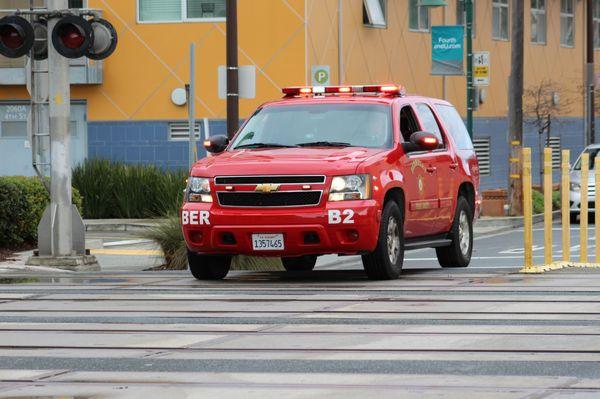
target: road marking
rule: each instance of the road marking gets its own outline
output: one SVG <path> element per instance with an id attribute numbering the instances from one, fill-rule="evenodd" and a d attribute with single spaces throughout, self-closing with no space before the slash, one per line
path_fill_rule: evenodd
<path id="1" fill-rule="evenodd" d="M 140 256 L 161 256 L 163 255 L 162 251 L 158 250 L 145 250 L 123 249 L 93 249 L 89 252 L 94 255 L 98 254 L 99 255 L 119 255 Z"/>
<path id="2" fill-rule="evenodd" d="M 150 243 L 154 242 L 152 240 L 142 239 L 136 239 L 134 240 L 125 240 L 119 241 L 107 242 L 103 244 L 104 247 L 123 246 L 130 245 L 143 244 Z"/>

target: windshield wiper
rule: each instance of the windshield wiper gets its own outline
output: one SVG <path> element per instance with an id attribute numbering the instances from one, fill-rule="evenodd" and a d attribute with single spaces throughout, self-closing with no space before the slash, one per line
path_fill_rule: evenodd
<path id="1" fill-rule="evenodd" d="M 316 141 L 314 142 L 298 143 L 297 146 L 302 147 L 315 147 L 319 146 L 328 147 L 349 147 L 353 145 L 351 144 L 346 142 L 324 141 Z"/>
<path id="2" fill-rule="evenodd" d="M 258 142 L 260 143 L 251 143 L 239 145 L 234 148 L 235 149 L 248 148 L 292 148 L 296 146 L 274 143 L 264 143 Z"/>

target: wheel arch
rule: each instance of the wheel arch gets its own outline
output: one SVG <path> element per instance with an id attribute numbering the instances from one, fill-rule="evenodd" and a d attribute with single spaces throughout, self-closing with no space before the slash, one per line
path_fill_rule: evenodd
<path id="1" fill-rule="evenodd" d="M 383 203 L 384 206 L 387 202 L 392 200 L 396 202 L 402 211 L 405 212 L 405 197 L 404 190 L 400 187 L 393 187 L 386 191 Z"/>
<path id="2" fill-rule="evenodd" d="M 472 183 L 467 181 L 462 183 L 459 187 L 457 199 L 461 196 L 465 197 L 468 203 L 471 210 L 473 216 L 475 212 L 475 189 Z"/>

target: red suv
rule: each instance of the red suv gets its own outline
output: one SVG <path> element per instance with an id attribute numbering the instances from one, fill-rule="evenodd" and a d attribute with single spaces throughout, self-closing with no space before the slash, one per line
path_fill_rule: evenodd
<path id="1" fill-rule="evenodd" d="M 428 247 L 435 248 L 441 267 L 466 267 L 470 262 L 473 240 L 473 222 L 480 210 L 479 175 L 477 159 L 467 131 L 456 109 L 446 101 L 418 96 L 406 96 L 401 86 L 300 87 L 283 88 L 284 98 L 260 106 L 247 120 L 231 142 L 224 136 L 213 136 L 203 144 L 213 155 L 196 163 L 191 171 L 181 212 L 181 221 L 187 246 L 190 271 L 198 279 L 222 279 L 228 274 L 233 255 L 280 256 L 286 271 L 313 270 L 318 256 L 324 254 L 361 255 L 366 274 L 373 279 L 394 279 L 400 275 L 405 250 Z"/>

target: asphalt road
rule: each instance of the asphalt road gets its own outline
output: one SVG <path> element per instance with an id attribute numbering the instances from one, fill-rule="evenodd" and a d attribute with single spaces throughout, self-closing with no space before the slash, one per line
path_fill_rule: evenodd
<path id="1" fill-rule="evenodd" d="M 368 282 L 361 270 L 327 270 L 327 266 L 311 273 L 257 272 L 234 272 L 223 282 L 197 282 L 185 272 L 146 272 L 33 275 L 3 274 L 0 283 L 0 397 L 90 397 L 149 398 L 208 397 L 231 398 L 483 398 L 600 398 L 600 271 L 571 269 L 535 276 L 518 274 L 509 269 L 477 268 L 462 270 L 440 270 L 434 262 L 421 260 L 415 267 L 409 266 L 399 281 Z"/>

